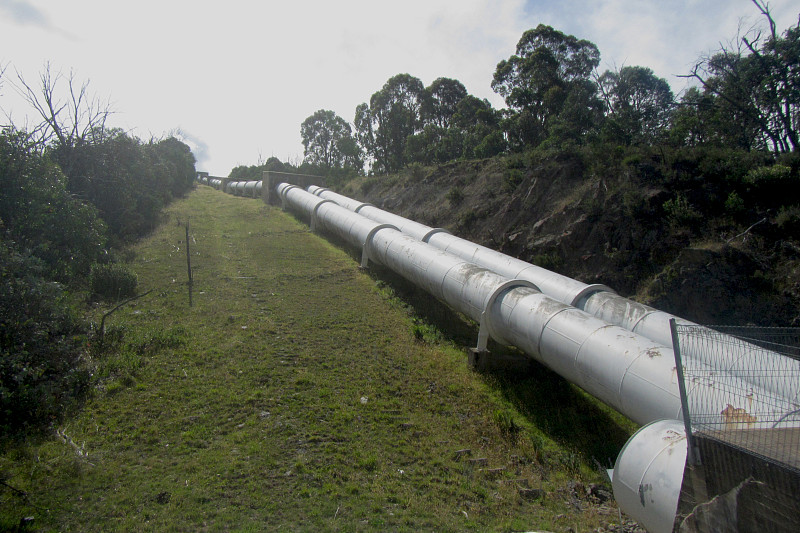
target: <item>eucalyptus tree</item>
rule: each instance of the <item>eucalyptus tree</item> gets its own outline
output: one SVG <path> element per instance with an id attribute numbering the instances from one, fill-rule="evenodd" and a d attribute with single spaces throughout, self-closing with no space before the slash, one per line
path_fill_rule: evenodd
<path id="1" fill-rule="evenodd" d="M 449 128 L 458 105 L 468 94 L 466 87 L 460 81 L 450 78 L 440 77 L 435 80 L 426 89 L 428 96 L 426 103 L 424 118 L 426 124 L 431 124 L 443 128 Z"/>
<path id="2" fill-rule="evenodd" d="M 360 170 L 363 166 L 360 149 L 353 138 L 350 124 L 331 110 L 318 110 L 301 124 L 301 136 L 304 149 L 305 162 L 325 170 L 349 168 Z"/>
<path id="3" fill-rule="evenodd" d="M 107 120 L 113 113 L 109 99 L 104 100 L 89 91 L 89 81 L 78 81 L 76 74 L 71 70 L 67 76 L 61 71 L 55 71 L 48 61 L 39 75 L 38 84 L 29 83 L 18 71 L 16 81 L 11 83 L 14 88 L 27 102 L 39 116 L 40 120 L 28 130 L 28 135 L 42 148 L 47 147 L 56 150 L 58 163 L 67 175 L 71 177 L 74 151 L 78 147 L 101 142 L 104 137 Z"/>
<path id="4" fill-rule="evenodd" d="M 669 123 L 670 115 L 674 102 L 674 96 L 668 83 L 665 79 L 657 77 L 650 68 L 638 66 L 627 66 L 617 71 L 607 71 L 598 78 L 598 84 L 606 106 L 608 128 L 614 130 L 618 139 L 628 144 L 649 144 L 657 140 L 659 136 L 663 135 Z"/>
<path id="5" fill-rule="evenodd" d="M 673 144 L 693 147 L 710 143 L 714 132 L 717 128 L 711 124 L 715 121 L 714 104 L 714 96 L 706 93 L 697 87 L 690 87 L 681 97 L 671 114 L 670 126 L 668 134 L 670 140 Z"/>
<path id="6" fill-rule="evenodd" d="M 755 6 L 766 20 L 769 28 L 767 32 L 754 28 L 727 47 L 723 47 L 715 54 L 700 59 L 687 76 L 699 82 L 704 93 L 712 97 L 719 117 L 728 119 L 717 121 L 719 127 L 712 133 L 726 142 L 745 149 L 768 149 L 777 153 L 796 151 L 800 148 L 800 85 L 800 21 L 780 35 L 766 1 L 752 0 Z"/>
<path id="7" fill-rule="evenodd" d="M 423 110 L 426 105 L 427 93 L 423 84 L 419 79 L 408 74 L 398 74 L 389 79 L 382 88 L 371 96 L 369 104 L 364 103 L 357 107 L 354 121 L 357 139 L 371 160 L 374 172 L 385 173 L 399 170 L 407 163 L 406 144 L 408 137 L 423 130 Z"/>
<path id="8" fill-rule="evenodd" d="M 561 114 L 568 99 L 572 105 L 593 106 L 596 96 L 590 76 L 600 62 L 600 52 L 593 43 L 563 33 L 547 25 L 541 25 L 523 34 L 516 47 L 516 54 L 498 63 L 492 82 L 493 90 L 504 97 L 506 103 L 513 112 L 508 128 L 517 143 L 524 145 L 538 144 L 550 134 L 550 129 Z M 584 126 L 574 124 L 579 130 Z"/>
<path id="9" fill-rule="evenodd" d="M 492 107 L 490 102 L 486 99 L 482 100 L 472 95 L 466 95 L 457 105 L 452 120 L 453 128 L 459 128 L 463 133 L 463 149 L 462 156 L 466 158 L 478 158 L 491 157 L 502 153 L 506 147 L 506 141 L 500 128 L 502 113 Z"/>

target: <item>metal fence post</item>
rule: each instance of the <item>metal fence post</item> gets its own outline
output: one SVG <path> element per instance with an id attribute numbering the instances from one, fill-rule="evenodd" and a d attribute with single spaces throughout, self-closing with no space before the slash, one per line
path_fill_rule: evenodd
<path id="1" fill-rule="evenodd" d="M 669 321 L 672 339 L 673 349 L 675 359 L 680 399 L 682 407 L 683 418 L 687 440 L 687 462 L 691 465 L 700 465 L 700 459 L 696 449 L 692 432 L 689 407 L 685 384 L 685 379 L 681 356 L 676 322 L 673 317 Z"/>

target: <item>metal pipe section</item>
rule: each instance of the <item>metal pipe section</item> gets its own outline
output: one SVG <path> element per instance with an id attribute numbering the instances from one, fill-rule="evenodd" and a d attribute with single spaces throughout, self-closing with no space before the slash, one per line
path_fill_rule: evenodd
<path id="1" fill-rule="evenodd" d="M 687 454 L 687 441 L 682 421 L 676 420 L 661 420 L 644 426 L 629 439 L 618 456 L 613 472 L 612 485 L 615 498 L 619 506 L 646 528 L 650 533 L 672 533 L 680 494 Z"/>
<path id="2" fill-rule="evenodd" d="M 362 250 L 362 257 L 385 266 L 481 324 L 491 337 L 504 344 L 516 346 L 532 357 L 640 424 L 664 418 L 682 419 L 673 350 L 642 336 L 606 322 L 544 294 L 533 283 L 504 276 L 405 234 L 392 225 L 371 220 L 347 209 L 330 200 L 321 198 L 292 185 L 281 183 L 276 188 L 284 206 L 310 216 L 312 228 L 327 231 Z M 746 386 L 736 376 L 716 376 L 715 381 L 696 381 L 692 388 L 703 389 L 703 398 L 708 398 L 708 412 L 721 412 L 731 399 L 725 391 Z M 753 392 L 752 410 L 781 415 L 785 413 L 785 403 L 752 386 Z"/>
<path id="3" fill-rule="evenodd" d="M 481 335 L 489 335 L 499 342 L 516 346 L 532 357 L 640 424 L 649 424 L 632 436 L 619 455 L 613 473 L 614 494 L 621 508 L 653 532 L 671 531 L 683 478 L 687 449 L 673 351 L 639 334 L 603 320 L 545 294 L 533 282 L 506 276 L 417 238 L 425 228 L 417 228 L 416 237 L 400 231 L 415 226 L 394 218 L 372 220 L 358 214 L 370 208 L 364 203 L 350 211 L 331 199 L 313 195 L 295 186 L 282 183 L 276 188 L 284 206 L 309 216 L 313 228 L 325 230 L 362 249 L 362 265 L 371 260 L 387 267 L 481 324 Z M 690 390 L 702 391 L 705 412 L 721 412 L 732 399 L 729 392 L 750 386 L 734 375 L 722 374 L 710 381 L 689 383 Z M 787 400 L 751 385 L 752 401 L 749 408 L 757 419 L 775 420 L 778 414 L 793 411 Z M 429 241 L 442 233 L 428 235 Z"/>
<path id="4" fill-rule="evenodd" d="M 600 319 L 646 337 L 660 345 L 672 347 L 669 319 L 675 319 L 678 324 L 703 328 L 694 323 L 621 296 L 606 286 L 598 284 L 589 285 L 455 236 L 441 229 L 429 227 L 317 186 L 311 186 L 307 190 L 321 198 L 331 200 L 348 209 L 375 221 L 392 224 L 406 233 L 432 245 L 509 278 L 527 280 L 534 284 L 545 294 L 563 303 L 577 307 Z M 800 383 L 790 383 L 786 380 L 773 380 L 770 375 L 753 374 L 754 361 L 758 360 L 779 372 L 788 374 L 800 371 L 800 362 L 760 348 L 738 342 L 738 351 L 711 346 L 709 350 L 699 350 L 689 347 L 683 354 L 691 359 L 711 364 L 753 385 L 790 400 L 797 410 L 800 406 Z"/>
<path id="5" fill-rule="evenodd" d="M 577 302 L 594 292 L 603 290 L 613 292 L 610 288 L 603 285 L 588 285 L 504 254 L 453 235 L 445 230 L 430 227 L 407 219 L 365 203 L 361 203 L 327 189 L 311 185 L 308 191 L 322 198 L 331 200 L 370 219 L 380 222 L 393 224 L 404 232 L 435 247 L 446 251 L 512 279 L 525 279 L 535 284 L 546 294 L 566 304 L 577 307 Z M 662 342 L 666 346 L 670 345 Z"/>

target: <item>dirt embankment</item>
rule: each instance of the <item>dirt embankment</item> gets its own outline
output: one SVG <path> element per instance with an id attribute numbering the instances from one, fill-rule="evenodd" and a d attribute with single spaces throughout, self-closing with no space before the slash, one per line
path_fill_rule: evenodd
<path id="1" fill-rule="evenodd" d="M 412 167 L 397 175 L 365 178 L 348 183 L 341 192 L 433 227 L 444 227 L 455 234 L 587 283 L 602 283 L 627 296 L 688 319 L 707 324 L 757 325 L 770 326 L 800 325 L 800 247 L 797 240 L 780 232 L 769 218 L 738 237 L 741 229 L 701 215 L 695 220 L 676 224 L 665 212 L 664 203 L 676 196 L 667 186 L 629 175 L 599 178 L 574 159 L 548 161 L 533 168 L 511 168 L 504 159 L 450 163 L 432 168 Z"/>

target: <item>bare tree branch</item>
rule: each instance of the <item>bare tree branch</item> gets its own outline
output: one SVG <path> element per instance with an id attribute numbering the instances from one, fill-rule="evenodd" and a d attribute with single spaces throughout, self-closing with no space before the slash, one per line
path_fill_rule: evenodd
<path id="1" fill-rule="evenodd" d="M 39 116 L 41 120 L 29 130 L 29 134 L 40 146 L 45 146 L 53 142 L 62 147 L 70 148 L 95 141 L 97 135 L 101 137 L 108 117 L 113 113 L 109 102 L 105 102 L 89 94 L 89 80 L 79 84 L 72 70 L 66 78 L 61 71 L 55 72 L 49 62 L 44 65 L 39 77 L 39 85 L 35 87 L 26 81 L 22 74 L 17 70 L 17 81 L 11 85 L 23 97 Z M 61 89 L 65 83 L 67 88 Z"/>
<path id="2" fill-rule="evenodd" d="M 770 26 L 770 33 L 773 40 L 777 38 L 777 33 L 776 24 L 770 12 L 768 3 L 762 0 L 752 0 L 752 2 L 765 18 L 767 19 Z"/>
<path id="3" fill-rule="evenodd" d="M 752 124 L 755 129 L 751 142 L 764 147 L 771 146 L 773 151 L 777 153 L 793 151 L 800 145 L 800 139 L 795 117 L 797 112 L 788 88 L 796 85 L 786 57 L 781 56 L 779 45 L 781 38 L 778 34 L 775 21 L 765 0 L 751 0 L 769 25 L 769 35 L 755 24 L 745 32 L 741 26 L 736 38 L 727 45 L 721 44 L 718 52 L 711 56 L 702 57 L 685 77 L 697 80 L 706 92 L 715 96 Z"/>

